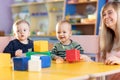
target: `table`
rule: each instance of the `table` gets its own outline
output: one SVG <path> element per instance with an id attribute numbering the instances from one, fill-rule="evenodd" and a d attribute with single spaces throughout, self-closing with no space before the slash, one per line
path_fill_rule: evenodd
<path id="1" fill-rule="evenodd" d="M 88 79 L 92 80 L 96 78 L 95 77 L 105 76 L 111 74 L 117 73 L 120 72 L 120 65 L 104 65 L 103 63 L 95 62 L 84 62 L 68 63 L 66 62 L 61 64 L 57 64 L 54 62 L 53 61 L 51 67 L 47 68 L 43 68 L 40 72 L 36 72 L 20 71 L 13 71 L 11 67 L 0 67 L 0 80 L 81 80 Z"/>
<path id="2" fill-rule="evenodd" d="M 51 67 L 51 71 L 52 69 L 56 69 L 54 70 L 61 72 L 59 71 L 63 72 L 61 71 L 68 73 L 77 74 L 88 75 L 90 80 L 93 80 L 97 77 L 103 77 L 101 76 L 105 77 L 104 76 L 116 73 L 119 73 L 120 71 L 120 65 L 105 65 L 104 63 L 98 62 L 78 62 L 74 63 L 71 63 L 57 64 L 58 65 L 54 64 L 53 65 L 55 66 Z M 80 80 L 80 78 L 78 78 L 82 76 L 78 76 L 79 77 L 68 78 L 72 80 L 73 79 L 79 79 Z"/>

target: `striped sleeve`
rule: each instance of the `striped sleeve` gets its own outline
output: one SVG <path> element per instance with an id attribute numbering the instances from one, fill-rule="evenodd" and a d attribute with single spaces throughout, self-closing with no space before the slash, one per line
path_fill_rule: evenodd
<path id="1" fill-rule="evenodd" d="M 73 42 L 74 46 L 75 49 L 80 50 L 80 53 L 83 54 L 84 52 L 83 48 L 82 47 L 79 43 L 75 42 Z"/>
<path id="2" fill-rule="evenodd" d="M 53 49 L 51 51 L 51 57 L 53 60 L 56 55 L 57 51 L 57 47 L 54 45 Z"/>

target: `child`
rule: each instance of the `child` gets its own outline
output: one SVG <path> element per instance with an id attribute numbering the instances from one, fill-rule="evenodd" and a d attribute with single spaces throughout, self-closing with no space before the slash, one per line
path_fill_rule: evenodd
<path id="1" fill-rule="evenodd" d="M 71 25 L 68 21 L 64 20 L 59 22 L 58 23 L 56 26 L 56 36 L 59 41 L 59 42 L 55 44 L 51 52 L 52 59 L 56 60 L 57 63 L 57 60 L 59 64 L 59 61 L 62 62 L 67 58 L 65 57 L 66 55 L 65 51 L 68 50 L 72 49 L 76 49 L 80 50 L 80 52 L 82 55 L 81 54 L 81 59 L 85 60 L 86 61 L 92 61 L 90 58 L 85 55 L 83 55 L 83 48 L 79 45 L 81 44 L 78 44 L 78 43 L 71 40 L 70 37 L 72 34 Z"/>
<path id="2" fill-rule="evenodd" d="M 23 56 L 23 53 L 30 51 L 34 50 L 33 49 L 33 41 L 32 41 L 28 38 L 30 35 L 30 25 L 27 21 L 23 20 L 17 20 L 13 25 L 13 32 L 15 39 L 9 42 L 9 43 L 6 47 L 3 52 L 6 53 L 10 53 L 11 55 L 11 57 L 16 57 L 14 56 L 19 57 Z"/>

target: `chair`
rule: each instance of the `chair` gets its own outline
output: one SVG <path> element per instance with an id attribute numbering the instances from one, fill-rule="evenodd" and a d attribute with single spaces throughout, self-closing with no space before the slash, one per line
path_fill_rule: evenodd
<path id="1" fill-rule="evenodd" d="M 48 45 L 48 50 L 51 51 L 54 45 L 54 44 L 49 42 Z"/>
<path id="2" fill-rule="evenodd" d="M 100 57 L 99 48 L 100 50 L 99 45 L 99 36 L 97 35 L 78 35 L 80 36 L 76 35 L 75 35 L 71 36 L 71 38 L 72 40 L 77 42 L 83 47 L 84 51 L 84 53 L 93 57 L 94 56 L 96 58 L 95 61 L 99 61 Z"/>
<path id="3" fill-rule="evenodd" d="M 5 32 L 4 31 L 0 31 L 0 36 L 5 36 Z"/>
<path id="4" fill-rule="evenodd" d="M 15 38 L 12 36 L 1 36 L 0 39 L 0 53 L 2 53 L 4 49 L 7 45 L 9 42 L 10 41 Z M 53 47 L 53 43 L 50 43 L 49 41 L 48 48 L 50 51 Z"/>
<path id="5" fill-rule="evenodd" d="M 11 36 L 2 36 L 4 37 L 0 37 L 0 53 L 2 53 L 4 49 L 7 45 L 9 42 L 10 41 L 14 38 Z"/>

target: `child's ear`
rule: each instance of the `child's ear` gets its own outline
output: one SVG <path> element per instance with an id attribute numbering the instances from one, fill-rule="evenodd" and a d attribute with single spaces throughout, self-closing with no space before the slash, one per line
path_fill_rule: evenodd
<path id="1" fill-rule="evenodd" d="M 70 36 L 72 36 L 72 31 L 71 29 Z"/>
<path id="2" fill-rule="evenodd" d="M 14 32 L 13 31 L 13 36 L 16 36 Z"/>
<path id="3" fill-rule="evenodd" d="M 28 36 L 30 36 L 30 32 L 29 30 Z"/>
<path id="4" fill-rule="evenodd" d="M 16 39 L 18 37 L 16 35 L 13 31 L 13 35 Z"/>

